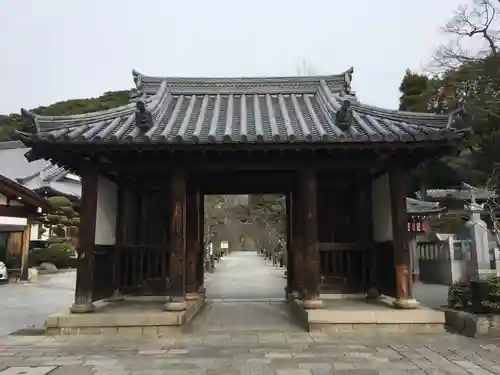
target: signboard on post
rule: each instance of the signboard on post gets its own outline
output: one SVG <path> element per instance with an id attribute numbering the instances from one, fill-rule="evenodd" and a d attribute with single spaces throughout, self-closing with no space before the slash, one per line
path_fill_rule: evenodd
<path id="1" fill-rule="evenodd" d="M 228 249 L 228 241 L 221 241 L 221 246 L 220 244 L 221 249 Z"/>

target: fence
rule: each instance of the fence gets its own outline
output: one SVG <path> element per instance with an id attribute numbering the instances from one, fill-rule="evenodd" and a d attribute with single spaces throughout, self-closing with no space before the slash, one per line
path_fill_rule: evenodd
<path id="1" fill-rule="evenodd" d="M 470 259 L 470 255 L 472 244 L 470 240 L 456 240 L 451 237 L 446 240 L 422 241 L 417 243 L 412 253 L 414 261 L 413 262 L 414 269 L 418 267 L 417 272 L 419 280 L 423 282 L 448 285 L 456 281 L 458 281 L 467 277 L 467 264 Z"/>

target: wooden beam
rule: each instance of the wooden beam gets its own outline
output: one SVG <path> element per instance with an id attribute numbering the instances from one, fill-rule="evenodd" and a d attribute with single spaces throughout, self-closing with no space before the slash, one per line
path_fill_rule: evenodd
<path id="1" fill-rule="evenodd" d="M 256 171 L 295 171 L 300 164 L 297 162 L 283 161 L 277 160 L 273 156 L 261 162 L 251 160 L 247 161 L 235 159 L 236 160 L 216 161 L 191 160 L 183 161 L 167 160 L 161 163 L 146 160 L 142 161 L 127 163 L 114 163 L 104 166 L 107 170 L 112 171 L 118 170 L 126 172 L 165 172 L 177 167 L 181 167 L 190 172 L 197 172 Z M 385 167 L 374 160 L 347 161 L 331 160 L 319 160 L 314 162 L 317 169 L 323 171 L 328 171 L 362 169 L 369 169 L 375 167 Z"/>
<path id="2" fill-rule="evenodd" d="M 369 249 L 373 249 L 375 247 L 375 243 L 369 242 L 359 242 L 361 243 L 353 242 L 322 242 L 318 243 L 318 247 L 319 251 L 330 251 L 334 252 L 349 251 L 365 251 Z"/>
<path id="3" fill-rule="evenodd" d="M 24 218 L 34 214 L 36 214 L 36 209 L 33 208 L 33 206 L 29 206 L 29 208 L 23 205 L 24 206 L 22 206 L 0 205 L 0 216 L 13 217 L 20 217 Z"/>

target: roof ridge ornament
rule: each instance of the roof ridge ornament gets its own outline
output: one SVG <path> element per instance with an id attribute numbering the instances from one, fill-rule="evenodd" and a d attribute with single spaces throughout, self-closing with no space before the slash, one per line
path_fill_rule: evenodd
<path id="1" fill-rule="evenodd" d="M 340 109 L 336 112 L 335 117 L 336 126 L 344 132 L 348 130 L 352 123 L 353 115 L 351 105 L 351 101 L 348 99 L 344 99 L 342 102 Z"/>
<path id="2" fill-rule="evenodd" d="M 465 119 L 466 112 L 463 106 L 460 106 L 448 114 L 448 121 L 446 127 L 446 128 L 450 128 L 454 127 L 455 124 L 459 125 L 463 125 L 463 123 Z"/>
<path id="3" fill-rule="evenodd" d="M 136 104 L 135 119 L 135 125 L 139 129 L 141 133 L 145 133 L 153 127 L 153 120 L 151 112 L 146 108 L 146 104 L 143 100 L 139 100 Z"/>
<path id="4" fill-rule="evenodd" d="M 140 90 L 141 86 L 142 88 L 143 78 L 143 74 L 134 69 L 132 69 L 132 71 L 133 79 L 137 89 Z"/>
<path id="5" fill-rule="evenodd" d="M 24 118 L 26 126 L 29 127 L 34 127 L 35 132 L 39 132 L 40 130 L 38 123 L 36 114 L 24 108 L 21 108 L 20 113 L 21 113 L 21 117 Z M 28 132 L 31 132 L 32 129 L 29 129 Z"/>
<path id="6" fill-rule="evenodd" d="M 351 84 L 354 71 L 354 67 L 351 66 L 351 67 L 344 72 L 344 77 L 345 81 L 344 86 L 344 90 L 346 94 L 351 94 Z"/>

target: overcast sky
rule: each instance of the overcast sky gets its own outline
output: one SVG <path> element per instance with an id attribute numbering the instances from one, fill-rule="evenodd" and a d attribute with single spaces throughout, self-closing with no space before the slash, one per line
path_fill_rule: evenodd
<path id="1" fill-rule="evenodd" d="M 0 113 L 19 112 L 20 107 L 31 108 L 67 99 L 97 96 L 106 91 L 130 88 L 133 83 L 130 69 L 134 68 L 145 74 L 180 76 L 239 76 L 296 75 L 305 60 L 310 71 L 317 74 L 334 74 L 355 66 L 353 86 L 362 102 L 396 109 L 398 102 L 398 87 L 407 67 L 418 71 L 426 64 L 435 47 L 443 38 L 440 28 L 461 0 L 381 0 L 265 0 L 238 1 L 234 0 L 143 0 L 0 0 L 0 71 L 2 75 Z"/>

